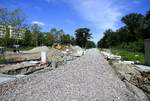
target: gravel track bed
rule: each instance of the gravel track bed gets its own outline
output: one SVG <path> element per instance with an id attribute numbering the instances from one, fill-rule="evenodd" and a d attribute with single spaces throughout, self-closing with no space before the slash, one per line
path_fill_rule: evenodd
<path id="1" fill-rule="evenodd" d="M 9 90 L 4 94 L 0 96 L 0 101 L 138 101 L 138 99 L 135 95 L 128 91 L 126 87 L 122 81 L 117 77 L 114 71 L 108 63 L 103 57 L 100 53 L 98 49 L 89 49 L 91 50 L 87 50 L 85 55 L 72 61 L 70 61 L 66 64 L 59 67 L 52 71 L 47 72 L 39 75 L 39 74 L 27 82 L 23 84 L 18 84 L 15 89 L 11 90 Z"/>

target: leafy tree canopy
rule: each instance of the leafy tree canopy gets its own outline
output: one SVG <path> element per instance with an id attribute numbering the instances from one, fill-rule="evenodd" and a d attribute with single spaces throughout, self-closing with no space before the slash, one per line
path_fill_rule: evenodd
<path id="1" fill-rule="evenodd" d="M 91 34 L 92 35 L 90 32 L 90 29 L 86 28 L 80 28 L 76 30 L 75 29 L 76 43 L 76 44 L 82 47 L 86 47 L 86 44 L 88 40 L 92 38 Z"/>
<path id="2" fill-rule="evenodd" d="M 144 39 L 149 38 L 150 38 L 150 10 L 149 10 L 146 15 L 145 15 L 134 13 L 129 14 L 124 16 L 121 20 L 125 25 L 119 29 L 115 31 L 113 31 L 110 29 L 106 30 L 102 39 L 98 41 L 98 47 L 105 48 L 113 47 L 117 47 L 125 49 L 131 51 L 135 51 L 144 52 Z"/>

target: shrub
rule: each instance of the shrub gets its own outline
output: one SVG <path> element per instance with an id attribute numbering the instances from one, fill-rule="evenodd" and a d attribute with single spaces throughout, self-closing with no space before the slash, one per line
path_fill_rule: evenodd
<path id="1" fill-rule="evenodd" d="M 133 52 L 140 52 L 144 53 L 144 40 L 138 40 L 138 41 L 127 43 L 129 44 L 125 43 L 122 43 L 120 46 L 120 48 Z"/>
<path id="2" fill-rule="evenodd" d="M 130 61 L 137 61 L 137 59 L 140 63 L 144 63 L 144 54 L 139 52 L 133 52 L 122 49 L 119 49 L 113 48 L 112 51 L 113 54 L 120 55 L 121 56 L 123 60 Z"/>
<path id="3" fill-rule="evenodd" d="M 91 48 L 95 48 L 96 46 L 94 42 L 92 41 L 88 41 L 86 45 L 87 50 L 88 49 Z"/>

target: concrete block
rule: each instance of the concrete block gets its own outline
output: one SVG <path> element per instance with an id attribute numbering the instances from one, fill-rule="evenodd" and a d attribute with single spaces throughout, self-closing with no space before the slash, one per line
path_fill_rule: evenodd
<path id="1" fill-rule="evenodd" d="M 47 53 L 44 51 L 42 51 L 41 54 L 41 62 L 46 63 L 47 61 Z"/>
<path id="2" fill-rule="evenodd" d="M 150 39 L 145 39 L 145 63 L 146 65 L 150 65 Z"/>

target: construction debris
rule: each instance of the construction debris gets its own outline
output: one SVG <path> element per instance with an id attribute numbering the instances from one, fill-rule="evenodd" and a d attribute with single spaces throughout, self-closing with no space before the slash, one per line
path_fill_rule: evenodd
<path id="1" fill-rule="evenodd" d="M 79 56 L 82 56 L 83 54 L 83 49 L 78 46 L 73 46 L 69 45 L 71 46 L 62 46 L 64 47 L 60 50 L 53 48 L 49 48 L 45 46 L 39 47 L 34 48 L 28 51 L 24 51 L 20 53 L 17 54 L 13 53 L 8 53 L 6 54 L 6 58 L 8 59 L 10 58 L 14 60 L 13 62 L 9 62 L 6 64 L 1 64 L 0 67 L 0 73 L 10 75 L 16 76 L 16 78 L 24 77 L 24 76 L 35 73 L 41 73 L 46 72 L 50 70 L 52 70 L 58 67 L 59 66 L 67 63 L 67 61 L 71 61 L 75 59 Z"/>
<path id="2" fill-rule="evenodd" d="M 42 47 L 37 47 L 32 49 L 28 51 L 23 51 L 23 53 L 38 53 L 42 51 L 44 51 L 48 52 L 49 50 L 50 49 L 46 46 L 40 46 Z"/>
<path id="3" fill-rule="evenodd" d="M 109 61 L 112 66 L 116 72 L 119 78 L 123 81 L 124 81 L 124 82 L 128 89 L 132 92 L 137 96 L 139 97 L 141 101 L 149 101 L 150 97 L 150 73 L 149 75 L 150 71 L 150 67 L 142 65 L 137 65 L 138 61 L 127 61 L 121 60 L 121 56 L 118 56 L 114 55 L 107 51 L 103 51 L 101 52 L 107 60 L 111 60 Z"/>
<path id="4" fill-rule="evenodd" d="M 81 47 L 77 46 L 71 46 L 71 55 L 74 56 L 78 57 L 83 55 L 84 53 L 84 51 Z"/>
<path id="5" fill-rule="evenodd" d="M 141 72 L 150 73 L 150 66 L 140 65 L 135 65 L 136 69 Z"/>
<path id="6" fill-rule="evenodd" d="M 118 56 L 108 52 L 103 51 L 101 52 L 107 60 L 116 60 L 117 61 L 121 60 L 121 56 Z"/>

